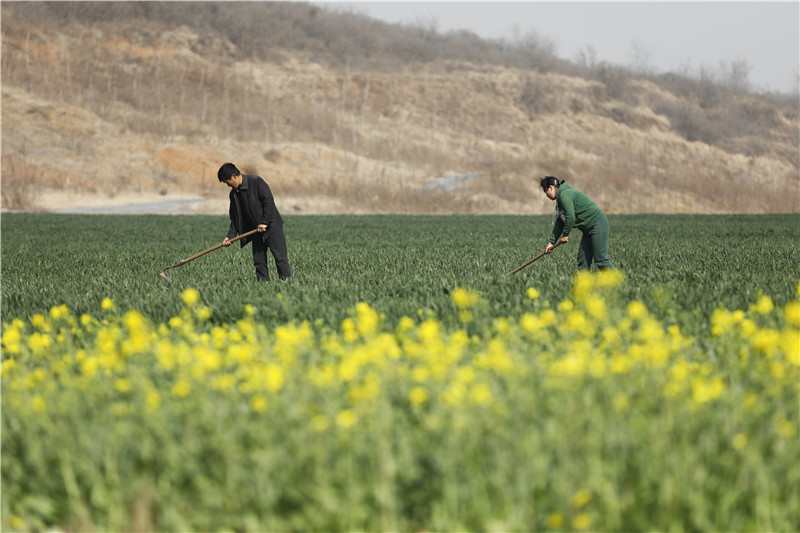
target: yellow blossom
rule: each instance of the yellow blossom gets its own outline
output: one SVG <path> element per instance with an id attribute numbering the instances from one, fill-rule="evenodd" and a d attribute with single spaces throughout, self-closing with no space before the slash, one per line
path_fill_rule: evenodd
<path id="1" fill-rule="evenodd" d="M 794 436 L 796 432 L 795 424 L 789 420 L 782 417 L 776 424 L 778 433 L 781 437 L 786 438 L 790 438 Z"/>
<path id="2" fill-rule="evenodd" d="M 367 336 L 377 333 L 380 322 L 380 317 L 378 313 L 367 304 L 363 302 L 359 302 L 356 307 L 356 326 L 360 335 Z"/>
<path id="3" fill-rule="evenodd" d="M 32 402 L 32 406 L 35 412 L 40 413 L 44 413 L 46 410 L 46 404 L 42 396 L 37 394 L 33 397 Z"/>
<path id="4" fill-rule="evenodd" d="M 104 311 L 109 311 L 114 309 L 114 303 L 112 299 L 107 297 L 102 300 L 101 305 L 101 309 Z"/>
<path id="5" fill-rule="evenodd" d="M 747 444 L 748 440 L 746 435 L 742 433 L 738 433 L 734 438 L 732 442 L 734 449 L 739 450 L 743 449 Z"/>
<path id="6" fill-rule="evenodd" d="M 697 377 L 692 382 L 692 395 L 693 401 L 697 404 L 703 404 L 719 398 L 725 392 L 725 383 L 719 378 L 713 378 L 708 380 Z"/>
<path id="7" fill-rule="evenodd" d="M 463 287 L 458 287 L 451 293 L 451 299 L 457 307 L 462 309 L 470 307 L 476 304 L 480 299 L 480 295 Z"/>
<path id="8" fill-rule="evenodd" d="M 528 297 L 529 298 L 533 300 L 539 298 L 540 294 L 540 292 L 535 288 L 531 287 L 527 289 L 526 293 Z"/>
<path id="9" fill-rule="evenodd" d="M 146 401 L 147 407 L 151 410 L 155 410 L 161 405 L 162 401 L 161 395 L 156 391 L 151 391 L 147 394 Z"/>
<path id="10" fill-rule="evenodd" d="M 4 351 L 12 354 L 16 354 L 20 353 L 20 344 L 22 337 L 20 330 L 12 325 L 4 330 L 0 341 L 2 344 Z"/>
<path id="11" fill-rule="evenodd" d="M 574 306 L 573 302 L 570 300 L 564 300 L 559 303 L 558 308 L 562 313 L 566 313 L 572 310 Z"/>
<path id="12" fill-rule="evenodd" d="M 180 398 L 188 396 L 191 391 L 191 387 L 189 383 L 185 380 L 180 380 L 174 384 L 171 390 L 172 395 Z"/>
<path id="13" fill-rule="evenodd" d="M 124 393 L 130 391 L 132 388 L 132 384 L 130 380 L 125 378 L 120 378 L 115 381 L 114 388 L 119 392 Z"/>
<path id="14" fill-rule="evenodd" d="M 252 410 L 258 413 L 263 413 L 267 411 L 268 407 L 268 403 L 265 397 L 261 395 L 253 395 L 249 403 Z"/>
<path id="15" fill-rule="evenodd" d="M 636 300 L 629 303 L 627 307 L 627 312 L 630 317 L 634 320 L 640 320 L 647 316 L 647 308 L 643 301 Z"/>
<path id="16" fill-rule="evenodd" d="M 409 400 L 415 405 L 419 405 L 425 403 L 428 399 L 429 395 L 427 389 L 421 386 L 417 386 L 412 389 L 409 394 Z"/>
<path id="17" fill-rule="evenodd" d="M 800 301 L 795 300 L 788 302 L 784 308 L 784 318 L 787 324 L 795 328 L 800 328 Z"/>
<path id="18" fill-rule="evenodd" d="M 576 508 L 582 508 L 586 506 L 591 500 L 591 492 L 585 489 L 579 489 L 573 496 L 571 500 L 572 506 Z"/>
<path id="19" fill-rule="evenodd" d="M 470 395 L 472 402 L 478 405 L 487 405 L 492 401 L 493 397 L 492 391 L 488 384 L 484 383 L 477 383 L 470 388 Z"/>
<path id="20" fill-rule="evenodd" d="M 192 306 L 198 303 L 200 296 L 199 292 L 195 288 L 189 287 L 183 291 L 181 296 L 184 304 L 188 306 Z"/>
<path id="21" fill-rule="evenodd" d="M 590 295 L 585 298 L 585 307 L 588 313 L 596 320 L 600 320 L 606 318 L 606 303 L 601 297 L 594 295 Z"/>
<path id="22" fill-rule="evenodd" d="M 594 285 L 594 275 L 588 271 L 579 271 L 574 278 L 572 290 L 573 296 L 576 300 L 581 300 L 587 296 L 593 289 Z"/>
<path id="23" fill-rule="evenodd" d="M 35 332 L 28 337 L 28 345 L 31 350 L 35 352 L 38 352 L 50 347 L 51 345 L 51 340 L 49 336 L 43 334 L 38 332 Z"/>
<path id="24" fill-rule="evenodd" d="M 620 286 L 623 282 L 625 277 L 623 271 L 616 269 L 604 269 L 597 273 L 596 278 L 596 283 L 599 288 L 611 288 Z"/>
<path id="25" fill-rule="evenodd" d="M 564 523 L 564 516 L 560 513 L 553 513 L 547 516 L 547 527 L 550 529 L 561 529 Z"/>
<path id="26" fill-rule="evenodd" d="M 69 313 L 69 307 L 65 304 L 60 305 L 52 307 L 50 311 L 50 317 L 56 320 L 66 317 Z"/>
<path id="27" fill-rule="evenodd" d="M 345 429 L 353 427 L 357 423 L 358 419 L 354 412 L 348 409 L 342 411 L 338 413 L 336 417 L 336 421 L 337 425 Z"/>
<path id="28" fill-rule="evenodd" d="M 572 521 L 572 527 L 576 530 L 581 531 L 588 530 L 591 526 L 591 519 L 589 515 L 584 513 L 582 513 L 575 516 Z"/>
<path id="29" fill-rule="evenodd" d="M 774 309 L 774 304 L 772 300 L 769 296 L 765 295 L 761 295 L 756 303 L 750 307 L 750 310 L 760 314 L 766 314 L 770 312 Z"/>

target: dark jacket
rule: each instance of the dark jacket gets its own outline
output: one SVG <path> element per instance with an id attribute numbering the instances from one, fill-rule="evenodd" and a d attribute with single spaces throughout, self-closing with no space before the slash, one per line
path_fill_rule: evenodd
<path id="1" fill-rule="evenodd" d="M 273 196 L 267 184 L 260 176 L 250 175 L 242 175 L 242 184 L 235 190 L 231 190 L 229 195 L 230 201 L 229 214 L 231 222 L 227 235 L 229 239 L 253 229 L 262 224 L 267 225 L 267 231 L 261 235 L 264 240 L 275 229 L 282 227 L 283 221 L 275 204 Z M 251 236 L 240 241 L 242 247 L 251 241 Z"/>

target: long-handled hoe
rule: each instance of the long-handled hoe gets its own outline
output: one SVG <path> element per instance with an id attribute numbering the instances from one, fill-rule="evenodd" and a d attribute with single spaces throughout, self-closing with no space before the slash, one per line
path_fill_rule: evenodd
<path id="1" fill-rule="evenodd" d="M 159 274 L 163 279 L 171 283 L 172 281 L 165 273 L 166 269 L 175 268 L 183 265 L 208 253 L 218 249 L 224 245 L 220 243 L 208 249 L 198 253 L 173 265 L 165 267 Z M 241 239 L 249 236 L 257 232 L 259 230 L 255 229 L 240 235 L 230 240 L 231 244 L 232 243 Z"/>
<path id="2" fill-rule="evenodd" d="M 529 261 L 522 265 L 517 268 L 508 274 L 509 275 L 515 274 L 517 272 L 521 270 L 540 258 L 545 255 L 545 251 L 541 253 Z M 560 245 L 561 241 L 559 240 L 553 247 L 552 249 L 554 249 Z"/>

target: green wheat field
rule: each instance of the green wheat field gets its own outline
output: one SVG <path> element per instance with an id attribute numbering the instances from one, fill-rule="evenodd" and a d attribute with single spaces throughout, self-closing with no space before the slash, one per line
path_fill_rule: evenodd
<path id="1" fill-rule="evenodd" d="M 613 271 L 576 274 L 577 237 L 513 276 L 508 273 L 542 251 L 551 227 L 549 216 L 285 216 L 292 279 L 257 284 L 249 247 L 225 247 L 168 272 L 172 284 L 158 277 L 162 269 L 221 242 L 229 223 L 221 216 L 94 216 L 5 213 L 0 221 L 2 301 L 2 496 L 2 531 L 691 531 L 800 531 L 800 215 L 729 216 L 610 216 Z"/>

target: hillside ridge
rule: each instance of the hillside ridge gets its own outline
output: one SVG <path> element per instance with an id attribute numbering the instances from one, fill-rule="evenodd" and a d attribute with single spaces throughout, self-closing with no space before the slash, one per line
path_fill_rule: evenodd
<path id="1" fill-rule="evenodd" d="M 152 12 L 144 25 L 127 4 L 101 17 L 84 5 L 57 7 L 73 15 L 60 20 L 51 16 L 56 7 L 2 3 L 2 202 L 6 209 L 46 209 L 40 198 L 117 198 L 121 195 L 199 196 L 203 212 L 225 213 L 226 188 L 215 179 L 218 166 L 228 160 L 267 179 L 282 210 L 291 213 L 477 213 L 542 214 L 553 210 L 538 188 L 538 178 L 547 174 L 559 176 L 591 195 L 607 213 L 739 213 L 800 212 L 800 112 L 790 100 L 700 85 L 705 90 L 675 91 L 676 85 L 632 76 L 606 65 L 597 66 L 594 76 L 571 75 L 566 67 L 526 67 L 507 58 L 496 62 L 449 57 L 416 57 L 390 67 L 389 59 L 333 62 L 313 46 L 289 48 L 279 41 L 253 52 L 203 21 L 201 13 L 179 25 Z M 295 5 L 269 5 L 270 16 L 298 17 L 312 35 L 324 35 L 333 21 L 347 20 L 356 35 L 359 27 L 397 33 L 398 29 L 356 16 Z M 445 50 L 445 36 L 425 37 Z M 256 14 L 260 3 L 249 4 L 240 8 Z"/>

